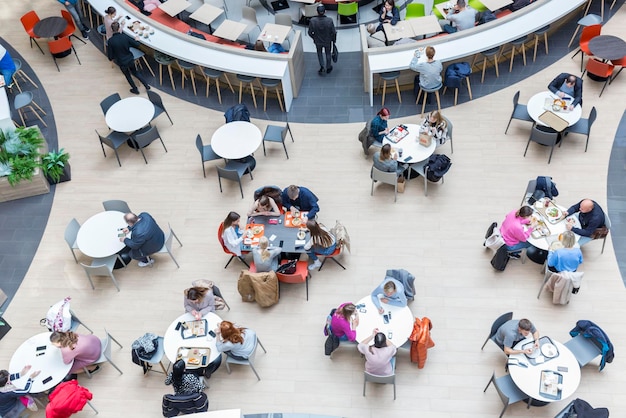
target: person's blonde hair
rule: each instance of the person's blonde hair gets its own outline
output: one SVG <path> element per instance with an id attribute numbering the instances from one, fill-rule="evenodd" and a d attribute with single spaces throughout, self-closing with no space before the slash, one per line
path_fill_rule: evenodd
<path id="1" fill-rule="evenodd" d="M 444 119 L 442 114 L 438 110 L 434 110 L 429 113 L 428 118 L 429 122 L 430 120 L 431 115 L 436 121 L 436 126 L 440 126 L 442 123 L 445 127 L 445 119 Z"/>
<path id="2" fill-rule="evenodd" d="M 575 237 L 575 233 L 571 231 L 565 231 L 562 235 L 562 239 L 561 241 L 564 247 L 567 248 L 572 248 L 575 244 L 576 240 Z"/>
<path id="3" fill-rule="evenodd" d="M 261 258 L 264 262 L 265 261 L 270 257 L 270 253 L 268 249 L 267 249 L 269 245 L 269 241 L 267 237 L 264 236 L 260 238 L 259 243 L 259 248 L 261 251 Z"/>
<path id="4" fill-rule="evenodd" d="M 391 146 L 388 144 L 386 144 L 382 146 L 379 156 L 379 161 L 383 161 L 388 160 L 391 158 Z"/>
<path id="5" fill-rule="evenodd" d="M 51 334 L 49 338 L 52 343 L 57 343 L 61 345 L 61 347 L 68 347 L 74 349 L 78 341 L 78 335 L 71 331 L 64 332 L 56 331 Z"/>

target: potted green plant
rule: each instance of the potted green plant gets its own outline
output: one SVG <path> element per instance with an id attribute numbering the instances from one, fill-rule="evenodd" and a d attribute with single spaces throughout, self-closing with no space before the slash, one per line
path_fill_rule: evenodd
<path id="1" fill-rule="evenodd" d="M 44 174 L 50 183 L 51 184 L 56 184 L 62 182 L 71 180 L 71 168 L 68 161 L 70 157 L 69 153 L 65 152 L 63 148 L 59 149 L 61 150 L 55 151 L 54 150 L 42 155 L 41 164 Z"/>

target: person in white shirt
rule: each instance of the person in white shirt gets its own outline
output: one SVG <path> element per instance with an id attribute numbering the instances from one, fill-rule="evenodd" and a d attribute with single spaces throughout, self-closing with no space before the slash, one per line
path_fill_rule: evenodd
<path id="1" fill-rule="evenodd" d="M 241 248 L 241 244 L 244 238 L 242 233 L 239 230 L 240 215 L 238 213 L 231 211 L 227 216 L 223 223 L 223 228 L 222 237 L 224 244 L 231 252 L 240 257 L 242 256 Z"/>

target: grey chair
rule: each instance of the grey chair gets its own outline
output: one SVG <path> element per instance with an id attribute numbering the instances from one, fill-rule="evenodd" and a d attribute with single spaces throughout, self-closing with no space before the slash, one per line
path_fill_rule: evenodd
<path id="1" fill-rule="evenodd" d="M 397 191 L 398 177 L 396 172 L 385 172 L 378 169 L 372 166 L 371 173 L 372 184 L 371 189 L 371 195 L 373 195 L 374 186 L 375 182 L 379 181 L 384 184 L 394 185 L 394 204 L 397 200 Z"/>
<path id="2" fill-rule="evenodd" d="M 121 369 L 112 362 L 111 342 L 115 342 L 120 348 L 123 348 L 121 344 L 114 338 L 111 335 L 105 328 L 105 338 L 101 338 L 101 354 L 99 359 L 95 361 L 92 365 L 98 365 L 105 362 L 109 362 L 122 376 L 123 373 Z M 90 373 L 86 366 L 84 371 L 88 378 L 92 378 L 93 373 Z"/>
<path id="3" fill-rule="evenodd" d="M 282 13 L 276 13 L 275 16 L 275 24 L 290 27 L 290 30 L 286 39 L 290 46 L 290 43 L 289 36 L 293 30 L 293 23 L 292 18 L 290 14 Z"/>
<path id="4" fill-rule="evenodd" d="M 65 230 L 64 237 L 66 242 L 71 250 L 76 263 L 79 263 L 76 256 L 74 250 L 79 248 L 77 244 L 77 235 L 79 230 L 81 226 L 74 217 L 67 226 Z"/>
<path id="5" fill-rule="evenodd" d="M 413 171 L 417 173 L 423 178 L 424 182 L 424 195 L 427 196 L 428 184 L 430 183 L 437 184 L 440 182 L 433 182 L 429 180 L 427 174 L 429 170 L 428 161 L 424 161 L 424 162 L 416 164 L 412 164 L 410 167 L 411 171 Z M 441 178 L 441 183 L 443 184 L 445 180 L 443 175 Z"/>
<path id="6" fill-rule="evenodd" d="M 287 121 L 286 126 L 267 125 L 262 141 L 263 143 L 263 147 L 264 155 L 266 155 L 265 141 L 269 142 L 282 143 L 284 149 L 288 160 L 289 158 L 288 153 L 286 148 L 285 141 L 288 132 L 293 142 L 295 142 L 291 131 L 289 123 Z"/>
<path id="7" fill-rule="evenodd" d="M 124 213 L 124 214 L 132 212 L 127 202 L 122 200 L 108 200 L 102 202 L 105 211 L 116 211 Z"/>
<path id="8" fill-rule="evenodd" d="M 452 122 L 447 118 L 448 117 L 442 116 L 445 121 L 446 121 L 447 127 L 447 139 L 450 143 L 451 149 L 451 153 L 453 153 L 453 126 Z"/>
<path id="9" fill-rule="evenodd" d="M 22 122 L 22 126 L 26 126 L 24 116 L 25 110 L 28 109 L 34 114 L 45 127 L 47 127 L 47 125 L 38 112 L 40 112 L 45 116 L 47 115 L 43 109 L 34 101 L 33 97 L 33 93 L 29 91 L 25 91 L 14 96 L 14 108 L 18 113 L 20 117 Z"/>
<path id="10" fill-rule="evenodd" d="M 119 93 L 115 93 L 111 95 L 110 95 L 100 102 L 100 106 L 104 115 L 106 116 L 107 111 L 109 110 L 111 106 L 121 100 L 121 95 L 120 97 Z"/>
<path id="11" fill-rule="evenodd" d="M 143 148 L 151 144 L 155 140 L 159 139 L 166 153 L 168 152 L 166 147 L 160 134 L 156 126 L 151 126 L 147 131 L 133 134 L 132 139 L 136 143 L 137 149 L 142 155 L 146 164 L 148 163 L 144 153 Z"/>
<path id="12" fill-rule="evenodd" d="M 605 225 L 606 227 L 609 231 L 610 233 L 611 226 L 611 222 L 609 217 L 607 213 L 605 213 Z M 603 238 L 603 243 L 601 253 L 602 254 L 604 250 L 606 242 L 606 239 L 608 235 Z"/>
<path id="13" fill-rule="evenodd" d="M 493 323 L 489 334 L 481 348 L 483 350 L 488 341 L 491 340 L 499 346 L 502 351 L 503 347 L 498 344 L 495 339 L 495 334 L 496 336 L 497 331 L 503 324 L 512 319 L 513 315 L 513 312 L 509 312 L 499 316 Z"/>
<path id="14" fill-rule="evenodd" d="M 229 356 L 226 356 L 226 366 L 228 374 L 231 373 L 229 364 L 247 365 L 250 366 L 259 381 L 261 380 L 258 373 L 254 367 L 254 362 L 257 349 L 260 344 L 265 354 L 267 352 L 263 345 L 258 337 L 256 339 L 255 346 L 252 352 L 248 358 L 244 360 L 235 359 Z"/>
<path id="15" fill-rule="evenodd" d="M 107 136 L 103 137 L 96 129 L 95 133 L 96 132 L 99 138 L 104 156 L 106 159 L 106 153 L 104 148 L 104 144 L 105 145 L 114 150 L 119 166 L 121 167 L 121 163 L 118 152 L 117 150 L 126 143 L 130 137 L 126 134 L 114 131 L 110 132 Z"/>
<path id="16" fill-rule="evenodd" d="M 201 137 L 199 133 L 196 138 L 196 146 L 201 156 L 201 159 L 204 177 L 206 178 L 206 173 L 204 163 L 210 161 L 221 159 L 221 157 L 215 153 L 212 149 L 211 145 L 204 145 Z"/>
<path id="17" fill-rule="evenodd" d="M 524 157 L 525 157 L 529 146 L 531 142 L 550 147 L 550 153 L 549 157 L 548 164 L 550 164 L 553 151 L 558 139 L 559 135 L 556 131 L 549 132 L 539 129 L 536 124 L 531 128 L 531 133 L 524 153 Z"/>
<path id="18" fill-rule="evenodd" d="M 248 36 L 248 40 L 250 43 L 250 34 L 252 30 L 256 27 L 261 31 L 261 27 L 259 26 L 256 14 L 256 10 L 248 6 L 242 6 L 241 12 L 242 16 L 239 22 L 246 25 L 246 29 L 242 32 Z"/>
<path id="19" fill-rule="evenodd" d="M 564 344 L 574 355 L 580 367 L 583 367 L 598 357 L 602 355 L 602 350 L 590 338 L 586 338 L 581 334 L 580 334 L 566 342 Z"/>
<path id="20" fill-rule="evenodd" d="M 78 328 L 78 327 L 82 325 L 84 327 L 93 335 L 93 331 L 83 322 L 77 317 L 74 311 L 70 309 L 71 323 L 70 327 L 70 331 L 71 331 L 75 332 Z"/>
<path id="21" fill-rule="evenodd" d="M 164 353 L 165 355 L 164 348 L 164 337 L 158 336 L 157 338 L 158 342 L 157 347 L 155 351 L 151 357 L 144 357 L 137 355 L 140 360 L 151 365 L 155 364 L 159 364 L 162 370 L 163 374 L 167 374 L 167 370 L 164 366 L 163 361 Z M 151 367 L 147 371 L 152 371 L 159 372 Z M 147 376 L 146 372 L 143 377 Z"/>
<path id="22" fill-rule="evenodd" d="M 533 194 L 536 188 L 536 179 L 533 179 L 528 181 L 527 188 L 525 192 L 521 203 L 520 206 L 527 204 L 528 200 Z"/>
<path id="23" fill-rule="evenodd" d="M 499 416 L 501 418 L 509 405 L 522 401 L 527 402 L 527 409 L 530 409 L 530 398 L 516 386 L 509 374 L 496 378 L 494 371 L 490 380 L 484 390 L 484 393 L 492 382 L 504 406 Z"/>
<path id="24" fill-rule="evenodd" d="M 383 384 L 392 384 L 393 386 L 394 400 L 396 400 L 396 388 L 395 361 L 394 366 L 393 374 L 386 376 L 380 376 L 369 373 L 366 371 L 364 371 L 363 392 L 363 396 L 365 396 L 366 387 L 366 383 L 369 382 Z"/>
<path id="25" fill-rule="evenodd" d="M 172 250 L 172 244 L 174 237 L 182 248 L 183 245 L 171 227 L 172 226 L 168 223 L 169 230 L 165 237 L 165 241 L 163 247 L 155 254 L 165 253 L 169 254 L 169 255 L 176 264 L 178 268 L 180 267 L 173 255 Z"/>
<path id="26" fill-rule="evenodd" d="M 147 93 L 149 99 L 155 107 L 155 112 L 151 120 L 152 121 L 156 119 L 160 115 L 165 112 L 172 125 L 174 124 L 169 114 L 166 109 L 160 96 L 156 93 L 150 90 Z"/>
<path id="27" fill-rule="evenodd" d="M 587 152 L 588 145 L 591 128 L 597 117 L 597 112 L 595 107 L 592 107 L 588 120 L 583 118 L 573 125 L 565 129 L 564 134 L 573 133 L 584 135 L 587 135 L 585 148 L 585 152 Z"/>
<path id="28" fill-rule="evenodd" d="M 222 71 L 204 67 L 202 69 L 202 73 L 205 78 L 207 84 L 206 91 L 206 97 L 209 97 L 210 81 L 212 78 L 215 82 L 219 103 L 222 104 L 221 92 L 220 85 L 220 77 L 224 77 L 227 82 L 230 89 L 233 94 L 234 90 L 230 81 L 226 73 Z"/>
<path id="29" fill-rule="evenodd" d="M 90 265 L 86 265 L 82 263 L 80 263 L 84 269 L 91 285 L 92 289 L 95 290 L 95 288 L 92 280 L 92 276 L 105 276 L 110 277 L 113 283 L 119 292 L 120 290 L 119 286 L 114 276 L 113 271 L 116 262 L 119 258 L 123 262 L 120 257 L 116 254 L 105 258 L 97 258 L 93 259 Z"/>
<path id="30" fill-rule="evenodd" d="M 507 134 L 511 121 L 514 119 L 531 122 L 535 122 L 528 113 L 527 106 L 519 103 L 520 91 L 517 91 L 513 98 L 513 103 L 514 107 L 505 131 L 505 134 Z"/>
<path id="31" fill-rule="evenodd" d="M 18 75 L 22 80 L 24 82 L 28 81 L 34 88 L 38 88 L 38 86 L 26 73 L 22 68 L 22 61 L 17 58 L 13 58 L 14 63 L 16 68 L 15 72 L 13 76 L 13 81 L 20 92 L 22 92 L 22 89 L 18 81 Z"/>
<path id="32" fill-rule="evenodd" d="M 129 51 L 132 53 L 135 66 L 136 70 L 138 67 L 142 67 L 141 61 L 142 59 L 147 68 L 149 70 L 153 77 L 155 77 L 155 75 L 146 58 L 144 52 L 136 48 L 130 46 Z"/>
<path id="33" fill-rule="evenodd" d="M 217 167 L 218 179 L 221 193 L 223 192 L 221 180 L 222 178 L 233 181 L 237 182 L 239 185 L 242 198 L 244 198 L 241 180 L 243 176 L 247 171 L 252 181 L 253 177 L 251 172 L 247 163 L 242 163 L 234 161 L 228 161 L 224 167 Z"/>
<path id="34" fill-rule="evenodd" d="M 230 311 L 231 309 L 229 305 L 223 296 L 219 288 L 219 287 L 214 284 L 213 287 L 213 291 L 214 295 L 222 299 L 227 309 Z"/>

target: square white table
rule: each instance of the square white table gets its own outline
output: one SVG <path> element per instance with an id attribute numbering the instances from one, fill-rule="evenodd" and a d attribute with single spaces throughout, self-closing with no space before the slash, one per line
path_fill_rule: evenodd
<path id="1" fill-rule="evenodd" d="M 271 23 L 267 23 L 263 28 L 257 39 L 265 42 L 276 43 L 282 44 L 287 37 L 291 29 L 290 27 L 282 25 Z"/>
<path id="2" fill-rule="evenodd" d="M 189 16 L 190 18 L 205 24 L 209 25 L 222 14 L 224 10 L 214 6 L 208 4 L 204 4 L 201 6 Z"/>
<path id="3" fill-rule="evenodd" d="M 427 16 L 411 19 L 407 21 L 411 26 L 413 30 L 415 36 L 419 36 L 434 33 L 438 33 L 442 31 L 437 18 L 434 14 Z"/>
<path id="4" fill-rule="evenodd" d="M 160 5 L 159 8 L 169 15 L 174 17 L 192 5 L 186 0 L 169 0 Z"/>
<path id="5" fill-rule="evenodd" d="M 383 23 L 383 29 L 386 35 L 388 41 L 393 41 L 398 40 L 404 38 L 411 38 L 416 36 L 412 26 L 409 22 L 411 21 L 398 21 L 395 26 L 390 23 Z"/>
<path id="6" fill-rule="evenodd" d="M 481 3 L 491 11 L 494 12 L 492 11 L 498 10 L 508 5 L 513 3 L 513 0 L 480 0 L 480 4 Z"/>
<path id="7" fill-rule="evenodd" d="M 214 31 L 213 35 L 227 40 L 236 41 L 240 35 L 244 32 L 247 27 L 245 24 L 238 22 L 230 20 L 226 20 Z"/>

